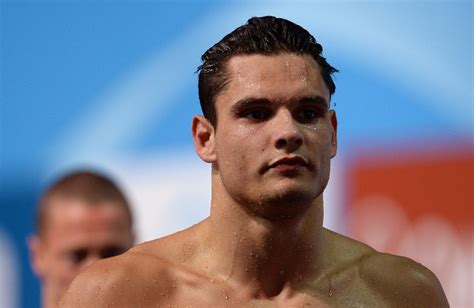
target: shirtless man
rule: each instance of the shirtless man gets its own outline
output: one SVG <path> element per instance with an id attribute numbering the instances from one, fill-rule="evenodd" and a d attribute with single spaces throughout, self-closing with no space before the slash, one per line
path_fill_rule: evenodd
<path id="1" fill-rule="evenodd" d="M 270 17 L 254 18 L 225 37 L 205 53 L 199 75 L 199 96 L 204 115 L 193 117 L 192 127 L 195 149 L 201 159 L 212 165 L 212 195 L 210 217 L 185 230 L 138 246 L 121 256 L 96 263 L 74 281 L 62 301 L 62 307 L 167 307 L 297 307 L 301 306 L 326 307 L 447 307 L 448 303 L 439 282 L 432 272 L 410 259 L 381 253 L 361 243 L 323 228 L 323 192 L 329 180 L 330 161 L 337 153 L 337 123 L 335 111 L 330 109 L 330 99 L 336 88 L 330 74 L 336 71 L 321 55 L 323 49 L 306 30 L 286 20 Z"/>
<path id="2" fill-rule="evenodd" d="M 63 176 L 50 186 L 44 193 L 39 203 L 35 234 L 30 237 L 28 242 L 31 254 L 31 265 L 41 282 L 41 295 L 42 307 L 47 308 L 57 307 L 57 303 L 66 290 L 70 283 L 80 271 L 98 259 L 114 256 L 127 250 L 134 244 L 134 238 L 132 230 L 132 219 L 129 206 L 125 197 L 115 184 L 107 178 L 101 175 L 87 171 L 78 171 Z"/>

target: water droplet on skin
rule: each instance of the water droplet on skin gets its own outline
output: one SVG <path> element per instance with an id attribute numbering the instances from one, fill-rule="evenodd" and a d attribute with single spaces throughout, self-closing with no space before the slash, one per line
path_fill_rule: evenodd
<path id="1" fill-rule="evenodd" d="M 330 288 L 328 292 L 328 296 L 331 297 L 332 297 L 335 291 L 333 288 Z"/>

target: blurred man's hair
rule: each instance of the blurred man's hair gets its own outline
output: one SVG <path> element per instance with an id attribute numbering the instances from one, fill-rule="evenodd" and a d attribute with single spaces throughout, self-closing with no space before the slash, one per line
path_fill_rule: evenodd
<path id="1" fill-rule="evenodd" d="M 131 227 L 133 219 L 130 207 L 127 199 L 116 183 L 106 176 L 92 171 L 77 171 L 67 174 L 59 178 L 48 187 L 41 196 L 37 210 L 36 221 L 36 233 L 41 236 L 47 224 L 48 211 L 50 199 L 58 197 L 63 198 L 80 200 L 85 202 L 91 206 L 95 206 L 99 205 L 103 202 L 115 202 L 118 206 L 122 206 L 126 210 L 130 225 Z"/>
<path id="2" fill-rule="evenodd" d="M 309 32 L 300 26 L 285 19 L 268 16 L 263 17 L 254 17 L 248 20 L 246 24 L 239 27 L 227 35 L 220 41 L 206 51 L 201 58 L 204 63 L 198 68 L 199 76 L 199 99 L 204 116 L 215 126 L 217 122 L 215 106 L 215 98 L 226 86 L 229 81 L 229 77 L 225 64 L 232 57 L 238 55 L 248 55 L 252 54 L 273 55 L 285 52 L 310 55 L 319 66 L 322 77 L 331 95 L 335 92 L 335 85 L 330 75 L 338 70 L 331 66 L 322 55 L 322 47 Z"/>

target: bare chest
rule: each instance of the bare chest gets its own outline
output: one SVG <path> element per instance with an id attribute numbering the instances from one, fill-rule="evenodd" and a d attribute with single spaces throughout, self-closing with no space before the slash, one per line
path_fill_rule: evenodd
<path id="1" fill-rule="evenodd" d="M 177 282 L 171 283 L 169 287 L 158 289 L 149 288 L 143 292 L 143 296 L 138 297 L 133 300 L 134 306 L 139 307 L 263 307 L 374 307 L 389 307 L 394 306 L 383 297 L 381 293 L 360 281 L 356 281 L 343 285 L 336 285 L 331 289 L 327 290 L 315 289 L 303 289 L 296 292 L 290 297 L 277 296 L 272 298 L 253 298 L 248 296 L 243 292 L 244 286 L 241 289 L 237 288 L 232 288 L 224 284 L 219 284 L 206 281 L 189 281 L 185 282 Z"/>

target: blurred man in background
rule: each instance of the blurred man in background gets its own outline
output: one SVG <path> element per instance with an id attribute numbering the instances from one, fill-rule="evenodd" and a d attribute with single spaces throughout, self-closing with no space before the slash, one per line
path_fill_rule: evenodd
<path id="1" fill-rule="evenodd" d="M 87 171 L 79 171 L 66 175 L 55 182 L 44 192 L 39 201 L 36 220 L 36 233 L 29 238 L 28 243 L 32 268 L 40 280 L 41 284 L 42 307 L 49 308 L 56 307 L 60 298 L 70 283 L 82 269 L 99 259 L 115 256 L 122 253 L 131 248 L 134 242 L 131 211 L 127 199 L 114 182 L 102 175 Z"/>
<path id="2" fill-rule="evenodd" d="M 76 278 L 62 300 L 65 307 L 93 307 L 110 305 L 124 307 L 144 306 L 251 307 L 444 307 L 448 305 L 440 283 L 431 271 L 410 259 L 381 253 L 362 243 L 323 228 L 323 194 L 329 179 L 330 163 L 337 150 L 337 120 L 335 111 L 330 108 L 330 99 L 336 88 L 331 76 L 335 70 L 322 55 L 322 47 L 307 30 L 287 20 L 268 16 L 252 19 L 226 36 L 203 54 L 199 77 L 199 96 L 204 116 L 194 116 L 192 125 L 195 150 L 202 160 L 211 164 L 212 188 L 210 216 L 194 226 L 166 237 L 145 243 L 116 258 L 98 262 Z"/>

